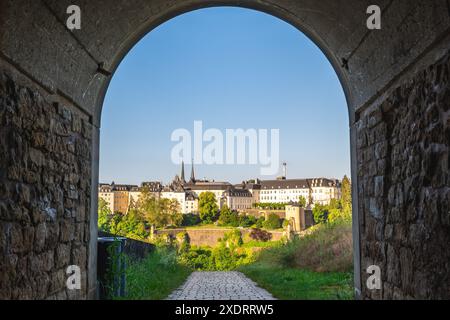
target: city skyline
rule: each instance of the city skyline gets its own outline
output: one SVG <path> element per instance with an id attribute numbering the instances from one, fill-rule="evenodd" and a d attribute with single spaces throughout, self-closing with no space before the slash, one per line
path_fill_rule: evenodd
<path id="1" fill-rule="evenodd" d="M 294 27 L 274 17 L 253 10 L 233 8 L 210 8 L 196 11 L 176 17 L 152 31 L 139 42 L 124 59 L 112 79 L 103 107 L 100 141 L 100 181 L 135 184 L 145 180 L 169 182 L 180 167 L 171 161 L 172 133 L 182 127 L 193 133 L 193 122 L 201 120 L 206 128 L 215 128 L 223 133 L 228 129 L 279 129 L 279 164 L 287 161 L 289 177 L 311 177 L 318 176 L 340 179 L 345 175 L 350 176 L 350 159 L 348 115 L 344 93 L 334 70 L 319 48 Z M 195 165 L 200 178 L 231 181 L 236 184 L 245 179 L 272 179 L 281 174 L 281 170 L 272 176 L 260 176 L 260 165 Z"/>

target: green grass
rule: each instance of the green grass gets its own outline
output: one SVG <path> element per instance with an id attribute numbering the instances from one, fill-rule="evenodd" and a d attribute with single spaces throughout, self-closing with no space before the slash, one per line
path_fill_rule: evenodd
<path id="1" fill-rule="evenodd" d="M 275 267 L 257 263 L 254 264 L 241 266 L 238 270 L 242 272 L 261 286 L 270 292 L 274 297 L 284 300 L 344 300 L 353 299 L 353 281 L 351 272 L 339 272 L 321 273 L 312 271 L 290 268 Z"/>
<path id="2" fill-rule="evenodd" d="M 253 263 L 239 267 L 239 270 L 280 299 L 353 299 L 353 265 L 352 252 L 351 221 L 343 221 L 316 226 L 312 229 L 310 234 L 289 242 L 285 245 L 279 245 L 261 250 Z"/>
<path id="3" fill-rule="evenodd" d="M 176 255 L 174 251 L 162 249 L 158 248 L 141 261 L 129 264 L 126 271 L 126 295 L 123 299 L 132 300 L 159 300 L 164 299 L 174 290 L 184 283 L 186 279 L 192 271 L 187 267 L 179 264 L 176 259 Z"/>
<path id="4" fill-rule="evenodd" d="M 244 242 L 244 244 L 240 247 L 247 248 L 263 248 L 278 247 L 281 245 L 281 241 L 268 241 L 266 242 L 253 240 L 249 240 L 245 239 Z"/>

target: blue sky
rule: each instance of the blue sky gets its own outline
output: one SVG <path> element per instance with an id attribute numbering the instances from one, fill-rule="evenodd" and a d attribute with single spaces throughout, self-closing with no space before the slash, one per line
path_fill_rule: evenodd
<path id="1" fill-rule="evenodd" d="M 287 161 L 288 178 L 328 177 L 341 178 L 345 174 L 350 175 L 350 154 L 347 106 L 342 88 L 332 66 L 318 47 L 294 27 L 272 16 L 252 10 L 226 7 L 197 10 L 174 18 L 150 32 L 129 52 L 114 75 L 105 100 L 102 114 L 100 156 L 100 182 L 139 184 L 143 181 L 170 181 L 181 169 L 171 161 L 171 151 L 175 144 L 170 138 L 174 129 L 185 128 L 192 132 L 195 119 L 203 121 L 204 128 L 233 129 L 280 129 L 280 161 Z M 235 182 L 257 177 L 268 179 L 274 176 L 260 176 L 260 165 L 196 165 L 196 177 Z M 191 168 L 185 167 L 188 176 Z"/>

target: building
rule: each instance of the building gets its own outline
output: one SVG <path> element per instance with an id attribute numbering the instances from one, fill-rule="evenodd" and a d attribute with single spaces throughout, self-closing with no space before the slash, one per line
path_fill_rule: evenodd
<path id="1" fill-rule="evenodd" d="M 251 209 L 253 205 L 253 196 L 250 191 L 246 189 L 241 189 L 231 188 L 223 193 L 223 197 L 227 205 L 231 210 L 242 211 L 247 209 Z"/>
<path id="2" fill-rule="evenodd" d="M 110 210 L 113 213 L 120 213 L 124 214 L 128 212 L 131 200 L 132 199 L 138 198 L 137 191 L 138 193 L 138 186 L 134 185 L 116 184 L 113 182 L 110 184 L 100 184 L 98 192 L 99 197 L 107 202 Z"/>
<path id="3" fill-rule="evenodd" d="M 202 193 L 210 192 L 215 195 L 217 205 L 220 210 L 225 203 L 232 210 L 242 211 L 252 209 L 255 203 L 297 203 L 300 197 L 304 197 L 308 205 L 313 206 L 317 204 L 326 205 L 330 203 L 331 199 L 341 199 L 341 184 L 338 180 L 322 178 L 306 179 L 287 179 L 283 176 L 275 180 L 261 180 L 257 179 L 244 181 L 240 184 L 234 185 L 228 182 L 221 182 L 205 180 L 196 180 L 193 163 L 189 181 L 185 180 L 184 162 L 182 162 L 181 173 L 174 178 L 168 185 L 164 185 L 160 182 L 143 182 L 140 187 L 132 185 L 100 184 L 99 189 L 99 197 L 104 199 L 109 205 L 112 212 L 126 213 L 131 205 L 138 203 L 143 188 L 147 189 L 155 198 L 164 198 L 178 201 L 182 214 L 198 213 L 199 204 L 198 199 Z"/>
<path id="4" fill-rule="evenodd" d="M 299 232 L 304 230 L 314 225 L 313 215 L 311 211 L 301 207 L 297 204 L 293 204 L 285 206 L 285 219 L 289 221 L 291 229 L 291 231 L 295 232 Z"/>
<path id="5" fill-rule="evenodd" d="M 314 205 L 317 204 L 326 205 L 330 203 L 331 199 L 340 199 L 341 195 L 341 184 L 338 180 L 322 178 L 306 179 L 286 179 L 283 178 L 275 180 L 266 180 L 261 181 L 260 202 L 265 203 L 281 203 L 298 202 L 300 197 L 304 197 L 308 204 Z"/>

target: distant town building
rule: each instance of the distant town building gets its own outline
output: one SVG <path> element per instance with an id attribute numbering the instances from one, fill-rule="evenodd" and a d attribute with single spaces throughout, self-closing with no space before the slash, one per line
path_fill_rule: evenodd
<path id="1" fill-rule="evenodd" d="M 253 205 L 253 195 L 249 190 L 245 189 L 239 189 L 231 188 L 223 193 L 223 197 L 228 207 L 232 210 L 241 211 L 247 209 L 251 209 Z"/>
<path id="2" fill-rule="evenodd" d="M 116 184 L 113 182 L 110 184 L 100 184 L 98 192 L 99 198 L 105 200 L 111 212 L 116 213 L 127 213 L 130 205 L 130 200 L 135 197 L 138 197 L 137 193 L 139 189 L 137 185 L 132 185 Z"/>
<path id="3" fill-rule="evenodd" d="M 297 203 L 300 197 L 304 197 L 308 206 L 312 207 L 316 204 L 326 205 L 330 203 L 331 199 L 341 199 L 341 184 L 339 180 L 323 178 L 303 179 L 286 179 L 285 175 L 275 180 L 261 180 L 257 179 L 245 181 L 239 184 L 234 185 L 230 183 L 196 179 L 193 164 L 189 181 L 185 180 L 184 162 L 182 161 L 181 174 L 176 176 L 169 185 L 164 185 L 160 182 L 143 182 L 140 187 L 133 185 L 99 184 L 99 197 L 107 202 L 112 212 L 128 213 L 130 205 L 138 203 L 143 188 L 147 189 L 155 198 L 163 198 L 175 200 L 179 203 L 180 209 L 183 214 L 198 213 L 198 200 L 200 195 L 205 192 L 213 192 L 220 210 L 225 203 L 231 210 L 242 211 L 251 209 L 255 203 Z"/>
<path id="4" fill-rule="evenodd" d="M 340 199 L 341 195 L 341 185 L 340 181 L 334 179 L 320 178 L 316 178 L 312 179 L 287 179 L 269 180 L 261 181 L 260 202 L 267 203 L 281 203 L 298 202 L 301 196 L 305 198 L 307 203 L 313 206 L 316 204 L 326 205 L 330 203 L 331 199 Z"/>

